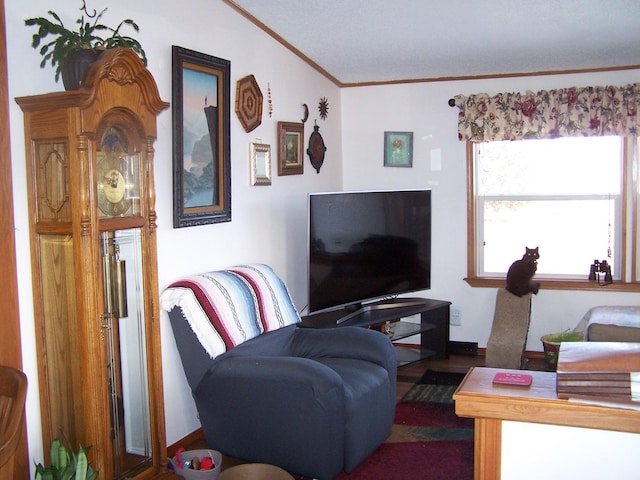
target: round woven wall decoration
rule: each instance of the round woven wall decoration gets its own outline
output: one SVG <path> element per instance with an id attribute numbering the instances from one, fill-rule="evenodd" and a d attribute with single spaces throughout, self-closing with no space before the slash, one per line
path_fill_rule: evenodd
<path id="1" fill-rule="evenodd" d="M 263 96 L 259 87 L 255 79 L 254 75 L 249 75 L 237 81 L 236 92 L 236 100 L 235 111 L 240 121 L 246 132 L 250 132 L 261 124 L 263 101 Z"/>

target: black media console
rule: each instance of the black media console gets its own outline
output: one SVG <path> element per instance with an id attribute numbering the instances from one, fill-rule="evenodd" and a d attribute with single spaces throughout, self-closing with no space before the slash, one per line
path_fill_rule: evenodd
<path id="1" fill-rule="evenodd" d="M 344 326 L 355 326 L 366 327 L 392 321 L 388 335 L 391 341 L 395 341 L 415 335 L 420 333 L 420 349 L 396 346 L 399 367 L 412 362 L 427 358 L 438 359 L 448 359 L 449 327 L 449 313 L 451 302 L 438 300 L 418 298 L 399 298 L 363 306 L 355 310 L 347 309 L 341 309 L 307 315 L 302 317 L 301 327 L 312 328 L 336 328 Z M 421 319 L 420 323 L 415 323 L 397 320 L 420 313 Z"/>

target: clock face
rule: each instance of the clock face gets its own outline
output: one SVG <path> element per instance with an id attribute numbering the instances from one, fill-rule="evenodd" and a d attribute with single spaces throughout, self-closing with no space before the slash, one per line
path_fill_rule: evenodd
<path id="1" fill-rule="evenodd" d="M 106 175 L 103 179 L 103 187 L 106 199 L 111 203 L 118 203 L 123 200 L 125 193 L 125 181 L 122 173 L 117 170 L 113 169 L 106 173 Z"/>
<path id="2" fill-rule="evenodd" d="M 96 151 L 97 165 L 97 194 L 98 206 L 101 217 L 130 217 L 140 214 L 140 154 L 133 151 L 122 128 L 118 126 L 112 126 L 107 128 L 102 138 L 100 149 Z"/>
<path id="3" fill-rule="evenodd" d="M 111 216 L 124 216 L 131 208 L 131 200 L 126 197 L 126 188 L 125 179 L 121 171 L 114 168 L 98 168 L 98 205 L 100 210 L 104 215 Z"/>
<path id="4" fill-rule="evenodd" d="M 131 182 L 127 180 L 127 172 L 131 165 L 128 165 L 127 156 L 114 155 L 110 152 L 100 152 L 98 156 L 97 180 L 98 192 L 98 206 L 102 216 L 112 217 L 132 215 L 132 201 L 130 197 Z"/>

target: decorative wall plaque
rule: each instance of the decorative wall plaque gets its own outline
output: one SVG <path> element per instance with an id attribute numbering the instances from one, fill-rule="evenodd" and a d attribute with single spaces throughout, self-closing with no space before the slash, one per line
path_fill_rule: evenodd
<path id="1" fill-rule="evenodd" d="M 236 98 L 235 111 L 242 125 L 247 133 L 252 131 L 261 124 L 263 101 L 263 96 L 259 87 L 255 79 L 254 75 L 249 75 L 237 81 L 236 92 Z"/>
<path id="2" fill-rule="evenodd" d="M 326 149 L 323 138 L 319 132 L 319 128 L 317 124 L 314 127 L 314 132 L 310 136 L 309 142 L 309 146 L 307 150 L 311 163 L 318 174 L 319 172 L 324 160 Z"/>

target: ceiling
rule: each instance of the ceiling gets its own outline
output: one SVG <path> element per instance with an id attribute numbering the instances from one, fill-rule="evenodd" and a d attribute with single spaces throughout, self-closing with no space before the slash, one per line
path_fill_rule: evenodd
<path id="1" fill-rule="evenodd" d="M 364 84 L 564 71 L 640 66 L 640 1 L 636 0 L 225 0 L 339 85 Z"/>

